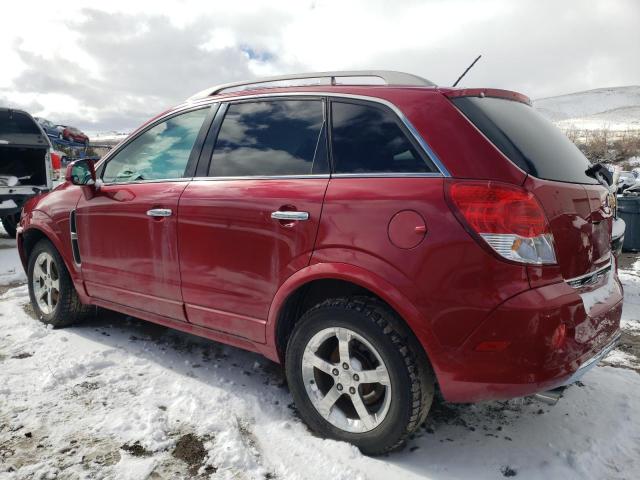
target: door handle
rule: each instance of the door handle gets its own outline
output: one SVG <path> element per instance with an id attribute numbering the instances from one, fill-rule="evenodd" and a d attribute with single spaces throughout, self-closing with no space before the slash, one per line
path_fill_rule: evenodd
<path id="1" fill-rule="evenodd" d="M 147 215 L 151 217 L 168 217 L 172 215 L 172 211 L 173 210 L 169 209 L 155 208 L 157 209 L 151 209 L 146 212 Z"/>
<path id="2" fill-rule="evenodd" d="M 309 219 L 309 213 L 300 211 L 275 211 L 271 213 L 271 218 L 276 220 L 293 221 L 305 221 Z"/>

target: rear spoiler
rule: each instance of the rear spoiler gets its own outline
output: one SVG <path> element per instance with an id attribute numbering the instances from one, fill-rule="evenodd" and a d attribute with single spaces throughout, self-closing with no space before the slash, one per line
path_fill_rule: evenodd
<path id="1" fill-rule="evenodd" d="M 501 98 L 520 102 L 531 106 L 532 104 L 530 98 L 525 95 L 515 92 L 501 89 L 483 88 L 466 88 L 464 89 L 441 89 L 442 93 L 449 98 L 466 97 L 488 97 Z"/>

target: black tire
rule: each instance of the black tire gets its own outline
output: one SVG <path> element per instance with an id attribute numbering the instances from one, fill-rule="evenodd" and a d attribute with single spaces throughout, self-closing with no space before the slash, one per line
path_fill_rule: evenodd
<path id="1" fill-rule="evenodd" d="M 3 227 L 8 235 L 13 238 L 16 238 L 17 228 L 19 221 L 19 215 L 21 214 L 17 213 L 12 215 L 6 216 L 1 219 Z"/>
<path id="2" fill-rule="evenodd" d="M 301 418 L 320 436 L 349 442 L 357 446 L 366 455 L 380 455 L 404 445 L 407 437 L 424 422 L 433 400 L 435 385 L 435 376 L 426 356 L 415 338 L 396 313 L 385 304 L 375 299 L 367 297 L 352 297 L 326 300 L 307 311 L 296 325 L 287 345 L 285 368 L 289 387 Z M 302 360 L 305 349 L 312 337 L 324 329 L 341 327 L 348 329 L 363 337 L 375 348 L 387 367 L 391 384 L 391 403 L 385 417 L 374 429 L 361 433 L 352 433 L 337 427 L 325 419 L 314 406 L 304 385 L 302 369 Z"/>
<path id="3" fill-rule="evenodd" d="M 80 322 L 95 312 L 95 307 L 81 303 L 67 269 L 61 256 L 49 240 L 43 239 L 38 242 L 31 251 L 28 261 L 28 285 L 31 304 L 39 320 L 46 324 L 51 325 L 55 328 L 64 327 Z M 57 303 L 51 312 L 43 312 L 36 300 L 34 288 L 34 270 L 37 259 L 43 252 L 49 254 L 54 262 L 59 284 L 59 293 L 57 297 Z"/>

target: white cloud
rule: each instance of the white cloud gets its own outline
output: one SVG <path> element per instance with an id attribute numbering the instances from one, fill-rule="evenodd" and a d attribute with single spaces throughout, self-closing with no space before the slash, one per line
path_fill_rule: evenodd
<path id="1" fill-rule="evenodd" d="M 600 87 L 640 83 L 640 29 L 636 26 L 640 13 L 640 3 L 635 0 L 576 0 L 561 2 L 525 0 L 447 1 L 357 1 L 201 2 L 193 1 L 163 2 L 114 0 L 88 8 L 70 9 L 57 2 L 7 2 L 2 8 L 2 28 L 0 32 L 0 102 L 25 107 L 59 122 L 73 123 L 90 130 L 134 127 L 149 116 L 211 84 L 262 75 L 310 70 L 377 68 L 404 70 L 424 76 L 440 84 L 450 84 L 479 52 L 483 58 L 463 82 L 467 85 L 509 88 L 536 97 Z"/>

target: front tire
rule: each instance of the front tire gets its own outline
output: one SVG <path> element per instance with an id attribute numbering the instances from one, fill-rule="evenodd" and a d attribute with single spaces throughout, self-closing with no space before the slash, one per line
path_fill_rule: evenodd
<path id="1" fill-rule="evenodd" d="M 384 303 L 368 297 L 329 299 L 306 312 L 297 324 L 289 341 L 286 353 L 286 373 L 290 389 L 301 417 L 319 435 L 353 443 L 365 454 L 379 455 L 401 446 L 407 438 L 425 419 L 433 399 L 435 383 L 434 374 L 420 346 L 397 315 Z"/>
<path id="2" fill-rule="evenodd" d="M 29 257 L 28 266 L 28 285 L 31 304 L 39 320 L 56 328 L 68 326 L 81 321 L 94 311 L 93 307 L 81 303 L 67 269 L 61 256 L 49 240 L 43 239 L 35 245 Z"/>
<path id="3" fill-rule="evenodd" d="M 6 216 L 1 219 L 3 227 L 9 236 L 15 239 L 17 231 L 17 227 L 19 220 L 20 212 L 15 214 Z"/>

